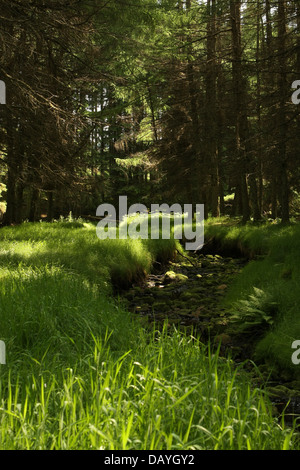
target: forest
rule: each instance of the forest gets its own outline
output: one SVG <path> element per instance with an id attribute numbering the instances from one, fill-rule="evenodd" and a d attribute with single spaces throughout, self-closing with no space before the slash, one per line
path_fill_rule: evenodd
<path id="1" fill-rule="evenodd" d="M 165 202 L 205 203 L 206 216 L 242 215 L 244 221 L 269 217 L 289 222 L 291 209 L 299 206 L 298 186 L 299 107 L 292 102 L 293 83 L 300 79 L 299 6 L 295 1 L 149 1 L 75 1 L 1 2 L 1 79 L 6 83 L 7 105 L 1 107 L 1 204 L 5 224 L 56 218 L 71 211 L 76 216 L 95 215 L 96 207 L 103 202 L 117 204 L 118 195 L 126 194 L 131 202 Z"/>
<path id="2" fill-rule="evenodd" d="M 300 386 L 300 291 L 300 2 L 283 0 L 0 0 L 0 450 L 27 450 L 176 451 L 223 450 L 299 450 Z M 197 234 L 198 220 L 194 208 L 189 221 L 181 214 L 182 237 L 177 237 L 173 210 L 168 238 L 160 230 L 156 237 L 97 237 L 97 228 L 110 208 L 114 208 L 115 234 L 131 233 L 136 224 L 134 216 L 122 219 L 120 203 L 125 197 L 129 207 L 144 207 L 151 217 L 152 206 L 202 207 L 204 240 L 195 250 L 186 250 L 187 233 Z"/>

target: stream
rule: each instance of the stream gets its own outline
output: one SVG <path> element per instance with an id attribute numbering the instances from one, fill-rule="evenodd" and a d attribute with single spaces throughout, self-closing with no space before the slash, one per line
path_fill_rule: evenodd
<path id="1" fill-rule="evenodd" d="M 229 321 L 229 313 L 222 305 L 222 299 L 225 295 L 230 285 L 248 262 L 246 258 L 223 256 L 216 254 L 195 254 L 187 256 L 178 254 L 176 261 L 169 262 L 167 266 L 156 264 L 155 271 L 148 275 L 143 282 L 122 293 L 122 299 L 127 309 L 135 314 L 145 324 L 164 325 L 167 319 L 168 326 L 174 325 L 178 328 L 189 329 L 197 335 L 202 343 L 215 339 L 220 345 L 220 354 L 225 354 L 230 350 L 231 356 L 238 362 L 244 361 L 251 358 L 251 353 L 245 345 L 245 338 L 233 337 L 226 332 Z M 280 417 L 284 410 L 286 423 L 290 425 L 295 417 L 300 417 L 300 391 L 287 389 L 282 383 L 275 380 L 269 383 L 273 391 L 285 390 L 271 398 L 274 408 L 274 414 Z M 256 386 L 264 386 L 264 373 L 253 376 L 253 370 L 250 365 L 249 371 Z M 265 376 L 269 375 L 267 370 Z"/>
<path id="2" fill-rule="evenodd" d="M 176 262 L 169 262 L 167 266 L 158 266 L 155 273 L 149 274 L 143 284 L 134 286 L 128 291 L 123 294 L 128 309 L 147 321 L 156 324 L 164 323 L 167 319 L 169 325 L 173 324 L 184 327 L 191 327 L 200 335 L 201 341 L 206 341 L 210 335 L 221 334 L 227 323 L 225 310 L 220 306 L 222 298 L 225 294 L 230 283 L 246 264 L 248 260 L 228 257 L 224 258 L 219 255 L 200 255 L 185 257 L 179 254 Z M 229 338 L 224 334 L 223 343 L 229 342 Z"/>

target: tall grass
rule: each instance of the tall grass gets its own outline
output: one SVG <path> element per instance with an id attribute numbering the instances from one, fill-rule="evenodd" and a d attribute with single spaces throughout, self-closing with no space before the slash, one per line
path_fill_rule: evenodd
<path id="1" fill-rule="evenodd" d="M 224 220 L 221 226 L 216 219 L 208 222 L 207 226 L 206 239 L 216 238 L 218 249 L 232 249 L 232 254 L 237 251 L 251 260 L 229 288 L 225 300 L 225 306 L 236 313 L 241 319 L 241 327 L 247 332 L 245 321 L 252 315 L 249 326 L 255 326 L 258 339 L 255 350 L 255 361 L 264 362 L 284 375 L 286 370 L 292 378 L 300 379 L 300 368 L 291 361 L 292 351 L 291 346 L 293 341 L 300 339 L 300 321 L 299 316 L 300 294 L 300 224 L 293 224 L 286 226 L 267 223 L 259 226 L 251 225 L 241 226 L 236 224 L 232 225 Z M 266 323 L 270 324 L 265 332 Z M 264 334 L 261 339 L 261 330 Z"/>
<path id="2" fill-rule="evenodd" d="M 1 378 L 0 401 L 0 425 L 1 449 L 62 449 L 151 450 L 166 449 L 170 450 L 213 449 L 281 449 L 293 446 L 293 432 L 271 418 L 271 409 L 260 390 L 251 388 L 242 370 L 237 369 L 231 362 L 220 357 L 217 350 L 213 353 L 195 339 L 184 336 L 175 331 L 170 335 L 166 330 L 155 334 L 151 341 L 143 335 L 138 336 L 140 345 L 117 356 L 110 351 L 109 336 L 94 338 L 86 355 L 81 354 L 73 364 L 58 365 L 55 359 L 46 355 L 40 363 L 35 363 L 30 372 L 25 376 L 7 373 Z"/>
<path id="3" fill-rule="evenodd" d="M 157 244 L 150 240 L 122 240 L 116 239 L 98 240 L 94 224 L 77 221 L 59 221 L 49 224 L 44 222 L 38 223 L 25 223 L 12 229 L 8 227 L 2 228 L 0 234 L 1 251 L 0 256 L 0 266 L 8 268 L 19 266 L 35 266 L 56 265 L 62 267 L 70 272 L 79 273 L 104 290 L 111 291 L 111 283 L 128 286 L 133 282 L 138 280 L 151 269 L 153 261 L 159 258 L 163 261 L 170 259 L 174 256 L 176 249 L 180 247 L 178 240 L 157 240 Z"/>
<path id="4" fill-rule="evenodd" d="M 112 273 L 125 273 L 131 281 L 140 275 L 141 270 L 149 270 L 154 260 L 172 254 L 175 246 L 173 240 L 139 241 L 97 240 L 94 227 L 84 222 L 51 224 L 25 224 L 19 227 L 0 229 L 0 337 L 7 345 L 7 364 L 0 367 L 0 449 L 225 449 L 280 449 L 298 447 L 293 432 L 272 416 L 271 406 L 263 392 L 251 384 L 242 367 L 238 367 L 228 358 L 221 357 L 218 350 L 202 344 L 196 338 L 165 327 L 162 331 L 146 331 L 111 295 Z"/>
<path id="5" fill-rule="evenodd" d="M 103 335 L 108 327 L 113 332 L 112 339 L 124 349 L 124 338 L 129 338 L 135 333 L 131 318 L 128 312 L 119 313 L 120 305 L 111 298 L 113 287 L 123 287 L 141 279 L 151 268 L 156 259 L 167 260 L 174 256 L 178 242 L 174 240 L 157 240 L 156 244 L 149 240 L 98 240 L 95 225 L 78 221 L 62 221 L 55 223 L 26 223 L 13 228 L 3 227 L 0 232 L 0 337 L 13 348 L 26 349 L 50 343 L 57 354 L 65 348 L 68 352 L 71 343 L 80 344 L 91 330 L 96 335 Z"/>

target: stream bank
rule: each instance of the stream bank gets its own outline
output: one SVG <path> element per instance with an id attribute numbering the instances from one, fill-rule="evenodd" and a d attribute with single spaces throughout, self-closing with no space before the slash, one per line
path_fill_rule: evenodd
<path id="1" fill-rule="evenodd" d="M 157 328 L 167 322 L 169 327 L 175 326 L 180 329 L 188 330 L 199 338 L 201 342 L 206 343 L 210 341 L 220 345 L 220 353 L 224 355 L 228 354 L 238 363 L 246 361 L 246 366 L 255 386 L 266 388 L 266 383 L 274 409 L 275 415 L 280 415 L 284 412 L 286 416 L 286 421 L 291 424 L 294 417 L 300 415 L 300 385 L 290 383 L 288 378 L 284 381 L 278 376 L 270 377 L 270 370 L 264 365 L 254 367 L 251 361 L 254 346 L 253 339 L 249 339 L 234 333 L 230 320 L 231 313 L 222 306 L 222 301 L 230 284 L 249 261 L 248 257 L 224 256 L 217 254 L 206 254 L 201 253 L 187 256 L 178 254 L 176 261 L 170 262 L 166 265 L 156 265 L 156 270 L 147 276 L 145 280 L 123 292 L 121 297 L 127 309 L 137 316 L 144 326 L 155 324 Z"/>

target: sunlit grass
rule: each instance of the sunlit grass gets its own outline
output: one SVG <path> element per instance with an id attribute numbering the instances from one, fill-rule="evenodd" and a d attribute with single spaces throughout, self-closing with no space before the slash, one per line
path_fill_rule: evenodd
<path id="1" fill-rule="evenodd" d="M 291 362 L 292 351 L 291 346 L 293 341 L 300 339 L 300 321 L 299 316 L 300 294 L 300 227 L 298 223 L 284 226 L 274 223 L 267 223 L 257 226 L 250 224 L 244 226 L 236 224 L 231 226 L 232 221 L 219 225 L 218 219 L 208 221 L 206 228 L 206 238 L 215 237 L 218 241 L 219 249 L 226 248 L 232 249 L 232 253 L 237 253 L 251 259 L 250 261 L 228 289 L 225 301 L 225 306 L 234 311 L 236 302 L 241 301 L 240 307 L 249 305 L 251 296 L 255 295 L 255 288 L 262 292 L 261 302 L 256 302 L 257 319 L 269 314 L 269 307 L 272 302 L 272 323 L 257 343 L 255 351 L 255 360 L 262 362 L 266 362 L 270 368 L 289 372 L 293 378 L 300 379 L 300 369 Z M 263 325 L 257 324 L 258 337 Z M 243 314 L 241 316 L 242 328 L 245 328 Z M 268 298 L 268 302 L 263 302 L 264 298 Z"/>
<path id="2" fill-rule="evenodd" d="M 30 356 L 25 363 L 29 370 L 20 378 L 9 373 L 2 377 L 0 390 L 1 410 L 0 418 L 1 438 L 1 449 L 99 449 L 120 450 L 139 449 L 146 450 L 169 449 L 185 450 L 192 449 L 279 449 L 293 445 L 293 431 L 285 428 L 283 424 L 272 419 L 270 407 L 259 389 L 251 388 L 242 368 L 238 369 L 231 361 L 220 357 L 217 351 L 213 352 L 193 338 L 184 336 L 175 331 L 171 335 L 165 331 L 156 333 L 151 342 L 144 334 L 138 337 L 140 345 L 117 356 L 109 349 L 109 335 L 93 339 L 85 355 L 81 354 L 75 363 L 59 367 L 56 360 L 47 354 L 39 364 L 34 359 L 31 372 L 28 363 Z"/>
<path id="3" fill-rule="evenodd" d="M 149 270 L 155 259 L 165 260 L 174 255 L 178 245 L 172 240 L 98 240 L 95 234 L 95 227 L 90 224 L 72 222 L 52 224 L 24 224 L 19 227 L 3 228 L 0 232 L 0 339 L 5 341 L 7 348 L 7 364 L 0 367 L 0 449 L 240 449 L 268 449 L 297 448 L 294 432 L 272 416 L 272 408 L 264 393 L 253 385 L 241 366 L 237 367 L 229 358 L 220 357 L 218 349 L 200 343 L 197 338 L 165 327 L 163 331 L 146 329 L 115 300 L 111 296 L 111 281 L 120 282 L 124 275 L 128 283 Z"/>
<path id="4" fill-rule="evenodd" d="M 83 222 L 59 222 L 51 224 L 41 223 L 25 223 L 12 229 L 7 227 L 2 228 L 0 234 L 0 266 L 15 266 L 20 264 L 24 265 L 44 266 L 48 264 L 61 266 L 65 269 L 81 273 L 91 281 L 98 284 L 102 289 L 111 289 L 111 281 L 115 284 L 122 283 L 125 287 L 138 280 L 146 273 L 150 271 L 153 261 L 157 259 L 164 261 L 170 260 L 180 246 L 178 240 L 121 240 L 115 239 L 99 240 L 96 235 L 96 229 L 95 225 Z"/>

